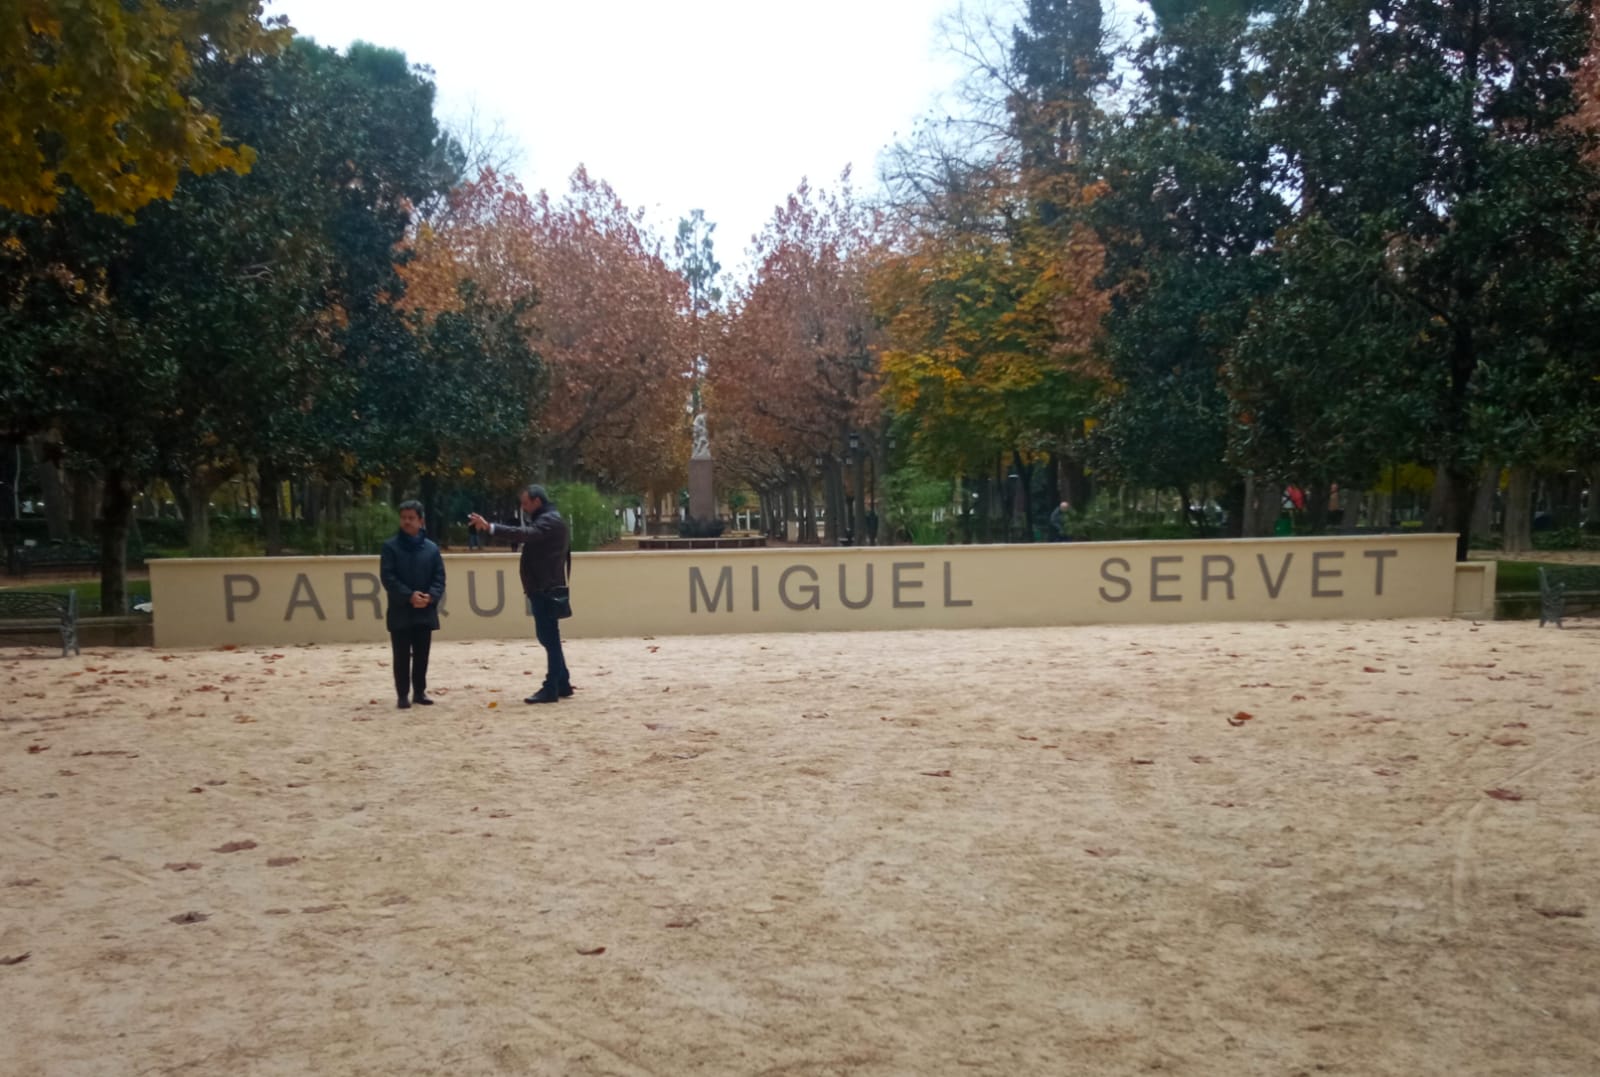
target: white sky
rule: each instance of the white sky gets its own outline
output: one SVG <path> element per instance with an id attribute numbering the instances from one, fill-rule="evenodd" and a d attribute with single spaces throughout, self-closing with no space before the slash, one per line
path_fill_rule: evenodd
<path id="1" fill-rule="evenodd" d="M 717 256 L 727 270 L 740 265 L 749 240 L 803 177 L 829 187 L 848 163 L 859 191 L 876 189 L 877 155 L 955 84 L 961 66 L 944 51 L 937 22 L 958 0 L 813 0 L 799 5 L 757 0 L 458 0 L 274 0 L 267 13 L 288 15 L 300 33 L 341 50 L 357 39 L 402 50 L 411 62 L 433 67 L 439 92 L 436 114 L 450 124 L 476 110 L 481 122 L 500 121 L 521 152 L 512 169 L 528 190 L 565 191 L 568 176 L 581 163 L 610 183 L 629 207 L 643 207 L 660 236 L 669 243 L 679 218 L 700 207 L 715 224 Z"/>

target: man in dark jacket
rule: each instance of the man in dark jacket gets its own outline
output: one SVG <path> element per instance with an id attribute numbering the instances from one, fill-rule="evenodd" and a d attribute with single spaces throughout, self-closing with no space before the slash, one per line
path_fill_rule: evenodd
<path id="1" fill-rule="evenodd" d="M 410 499 L 399 504 L 399 532 L 383 544 L 380 560 L 380 578 L 387 594 L 386 626 L 391 634 L 394 676 L 400 710 L 410 708 L 412 701 L 422 706 L 434 703 L 426 694 L 427 672 L 432 633 L 440 627 L 438 608 L 444 596 L 446 577 L 440 549 L 423 532 L 423 506 Z"/>
<path id="2" fill-rule="evenodd" d="M 521 543 L 520 574 L 523 588 L 531 604 L 537 638 L 547 653 L 547 673 L 541 689 L 524 701 L 530 704 L 553 703 L 574 694 L 562 647 L 559 621 L 568 605 L 568 573 L 570 566 L 570 539 L 568 525 L 551 503 L 545 488 L 534 483 L 520 494 L 522 511 L 528 519 L 528 526 L 518 527 L 491 523 L 476 513 L 468 515 L 472 527 Z"/>

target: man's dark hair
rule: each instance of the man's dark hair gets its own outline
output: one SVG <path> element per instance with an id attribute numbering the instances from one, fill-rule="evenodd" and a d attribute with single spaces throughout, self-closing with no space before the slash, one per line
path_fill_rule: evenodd
<path id="1" fill-rule="evenodd" d="M 397 512 L 402 513 L 408 510 L 414 511 L 420 518 L 425 516 L 423 504 L 419 501 L 415 499 L 408 499 L 401 502 L 397 507 Z"/>
<path id="2" fill-rule="evenodd" d="M 547 506 L 551 504 L 550 498 L 545 488 L 540 484 L 529 484 L 525 489 L 526 495 L 531 499 L 539 499 L 543 505 Z"/>

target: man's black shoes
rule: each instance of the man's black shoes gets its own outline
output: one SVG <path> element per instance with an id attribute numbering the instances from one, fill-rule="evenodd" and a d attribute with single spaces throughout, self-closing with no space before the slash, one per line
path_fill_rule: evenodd
<path id="1" fill-rule="evenodd" d="M 411 706 L 411 701 L 404 697 L 399 697 L 397 705 L 397 709 L 409 709 Z"/>
<path id="2" fill-rule="evenodd" d="M 574 690 L 570 683 L 561 687 L 558 694 L 562 698 L 568 698 L 573 696 Z"/>
<path id="3" fill-rule="evenodd" d="M 434 704 L 434 700 L 424 695 L 417 695 L 414 699 L 414 704 L 425 706 L 430 706 Z"/>
<path id="4" fill-rule="evenodd" d="M 548 689 L 543 688 L 531 696 L 526 698 L 525 702 L 529 704 L 536 704 L 555 703 L 559 701 L 560 695 Z"/>

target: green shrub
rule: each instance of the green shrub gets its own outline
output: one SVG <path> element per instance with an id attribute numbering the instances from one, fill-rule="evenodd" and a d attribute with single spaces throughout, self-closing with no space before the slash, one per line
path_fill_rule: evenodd
<path id="1" fill-rule="evenodd" d="M 581 483 L 564 483 L 550 486 L 550 493 L 553 501 L 570 527 L 572 547 L 574 551 L 588 551 L 597 549 L 618 537 L 620 529 L 616 500 L 603 494 L 596 487 Z"/>

